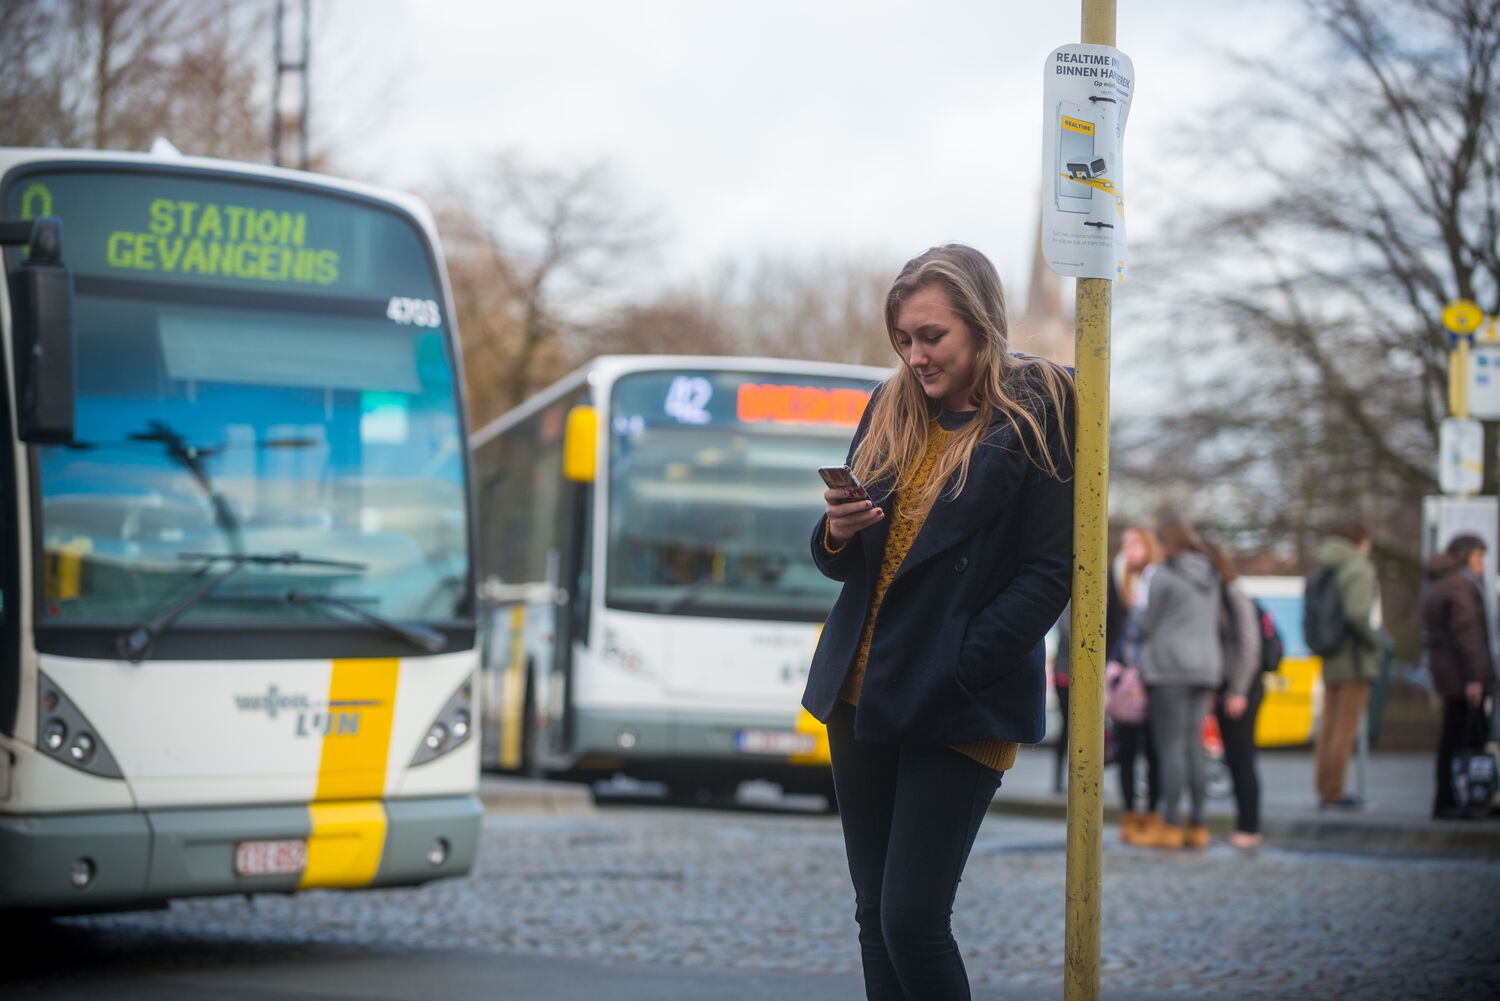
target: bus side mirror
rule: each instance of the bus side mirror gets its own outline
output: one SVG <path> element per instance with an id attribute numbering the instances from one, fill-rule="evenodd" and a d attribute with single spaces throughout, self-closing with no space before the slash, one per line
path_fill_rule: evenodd
<path id="1" fill-rule="evenodd" d="M 73 282 L 61 255 L 61 222 L 52 216 L 34 220 L 0 220 L 0 245 L 29 245 L 29 254 L 19 268 L 8 272 L 13 339 L 19 438 L 29 444 L 72 444 L 75 430 L 76 376 L 72 311 Z"/>
<path id="2" fill-rule="evenodd" d="M 571 409 L 567 416 L 564 439 L 563 470 L 565 478 L 575 482 L 592 483 L 596 476 L 598 413 L 593 406 L 581 405 Z"/>

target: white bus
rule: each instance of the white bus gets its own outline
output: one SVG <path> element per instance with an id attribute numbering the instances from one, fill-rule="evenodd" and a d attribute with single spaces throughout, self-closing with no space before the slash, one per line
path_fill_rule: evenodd
<path id="1" fill-rule="evenodd" d="M 472 706 L 478 658 L 472 596 L 470 490 L 452 308 L 430 213 L 413 198 L 314 175 L 189 157 L 0 149 L 0 207 L 5 250 L 0 448 L 0 911 L 70 912 L 148 906 L 179 896 L 414 884 L 469 870 L 479 834 L 478 749 Z"/>
<path id="2" fill-rule="evenodd" d="M 599 358 L 481 430 L 471 438 L 481 525 L 481 617 L 487 624 L 482 706 L 486 766 L 590 780 L 619 774 L 666 783 L 675 796 L 728 795 L 745 779 L 776 781 L 789 791 L 826 793 L 830 787 L 826 733 L 799 705 L 817 634 L 840 586 L 822 576 L 810 560 L 809 539 L 823 505 L 818 466 L 841 463 L 874 384 L 888 373 L 874 368 L 768 359 L 608 356 Z"/>

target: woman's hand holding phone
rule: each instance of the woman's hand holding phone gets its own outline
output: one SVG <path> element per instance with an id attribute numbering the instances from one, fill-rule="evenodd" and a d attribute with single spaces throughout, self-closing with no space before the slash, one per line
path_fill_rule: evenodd
<path id="1" fill-rule="evenodd" d="M 829 487 L 824 494 L 829 537 L 834 542 L 842 544 L 858 532 L 884 519 L 884 512 L 870 501 L 865 490 L 846 467 L 824 467 L 818 471 Z"/>

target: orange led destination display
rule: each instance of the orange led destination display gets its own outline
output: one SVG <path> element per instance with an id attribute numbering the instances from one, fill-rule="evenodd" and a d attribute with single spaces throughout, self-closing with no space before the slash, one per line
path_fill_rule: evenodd
<path id="1" fill-rule="evenodd" d="M 771 384 L 743 383 L 738 387 L 737 404 L 737 417 L 742 422 L 856 427 L 871 396 L 870 392 L 857 389 Z"/>

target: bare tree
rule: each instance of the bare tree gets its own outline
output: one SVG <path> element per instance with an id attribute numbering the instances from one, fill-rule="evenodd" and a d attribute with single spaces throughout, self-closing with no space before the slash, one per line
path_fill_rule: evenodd
<path id="1" fill-rule="evenodd" d="M 8 112 L 0 124 L 0 143 L 11 145 L 145 149 L 156 135 L 165 135 L 186 152 L 257 159 L 265 150 L 264 82 L 268 61 L 263 55 L 269 8 L 220 0 L 9 0 L 0 7 L 0 95 Z"/>
<path id="2" fill-rule="evenodd" d="M 477 184 L 451 184 L 435 197 L 464 338 L 472 414 L 477 424 L 517 404 L 577 363 L 587 349 L 588 332 L 623 297 L 624 276 L 648 254 L 655 240 L 649 217 L 624 207 L 612 178 L 601 163 L 572 169 L 554 169 L 532 166 L 513 153 L 498 157 L 490 171 Z"/>
<path id="3" fill-rule="evenodd" d="M 1436 432 L 1446 409 L 1448 343 L 1438 317 L 1446 300 L 1471 297 L 1493 314 L 1500 297 L 1500 0 L 1303 0 L 1308 29 L 1264 62 L 1248 64 L 1254 83 L 1219 103 L 1220 132 L 1192 137 L 1198 160 L 1224 183 L 1213 187 L 1219 204 L 1188 211 L 1172 246 L 1142 256 L 1154 331 L 1176 332 L 1171 353 L 1193 366 L 1180 370 L 1169 408 L 1152 420 L 1121 429 L 1116 462 L 1127 486 L 1175 480 L 1186 503 L 1250 549 L 1289 544 L 1305 556 L 1318 528 L 1333 520 L 1361 514 L 1376 531 L 1377 552 L 1396 576 L 1414 584 L 1419 545 L 1420 498 L 1436 490 Z M 1163 378 L 1163 350 L 1136 377 Z"/>
<path id="4" fill-rule="evenodd" d="M 763 256 L 748 262 L 725 262 L 700 279 L 672 289 L 645 305 L 630 305 L 593 330 L 594 350 L 719 355 L 752 355 L 884 365 L 894 360 L 884 329 L 883 302 L 889 279 L 889 264 L 869 258 L 828 256 L 805 258 Z"/>

